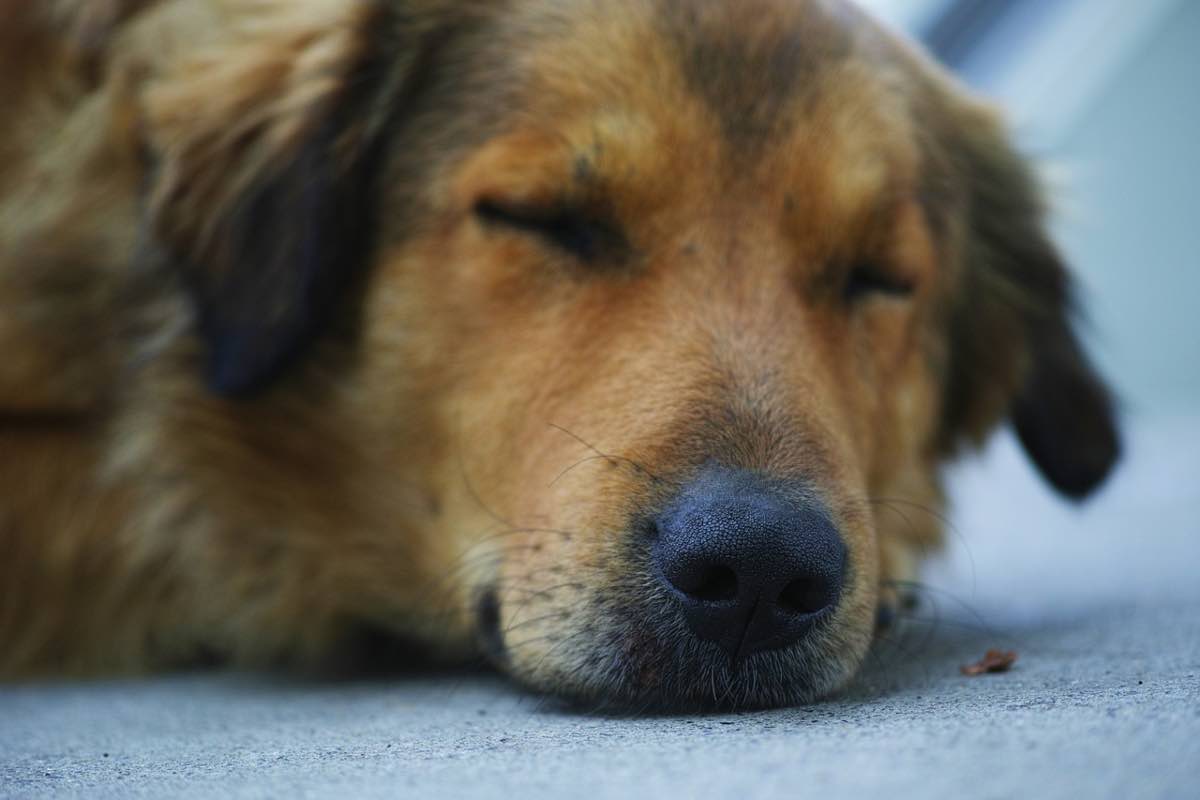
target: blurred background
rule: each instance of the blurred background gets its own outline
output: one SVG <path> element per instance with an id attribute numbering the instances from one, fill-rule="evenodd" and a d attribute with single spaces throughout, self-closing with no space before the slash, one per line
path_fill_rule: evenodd
<path id="1" fill-rule="evenodd" d="M 1006 108 L 1023 149 L 1043 163 L 1053 192 L 1055 235 L 1080 278 L 1090 349 L 1123 400 L 1127 457 L 1100 496 L 1078 508 L 1056 497 L 1038 478 L 1008 432 L 950 472 L 951 517 L 947 553 L 932 562 L 906 627 L 881 641 L 856 687 L 845 696 L 809 708 L 725 718 L 579 717 L 515 693 L 507 682 L 469 677 L 372 683 L 318 684 L 220 674 L 0 691 L 0 796 L 144 797 L 563 797 L 584 791 L 593 799 L 658 795 L 693 797 L 817 796 L 1179 798 L 1194 796 L 1200 741 L 1200 268 L 1200 0 L 859 0 L 893 25 L 921 39 L 974 90 Z M 1020 651 L 1012 675 L 962 679 L 956 667 L 996 646 Z"/>
<path id="2" fill-rule="evenodd" d="M 1005 108 L 1022 148 L 1041 162 L 1052 193 L 1055 235 L 1079 277 L 1090 350 L 1122 398 L 1128 442 L 1124 464 L 1099 499 L 1076 510 L 1056 499 L 1037 480 L 1008 434 L 952 475 L 955 532 L 948 558 L 932 570 L 929 579 L 1011 622 L 1058 613 L 1073 614 L 1099 603 L 1120 603 L 1192 590 L 1200 581 L 1200 251 L 1200 1 L 1181 0 L 861 0 L 877 15 L 920 39 L 971 88 Z"/>

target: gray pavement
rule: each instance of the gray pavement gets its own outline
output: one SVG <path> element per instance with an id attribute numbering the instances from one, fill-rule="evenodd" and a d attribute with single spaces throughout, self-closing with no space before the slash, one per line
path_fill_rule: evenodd
<path id="1" fill-rule="evenodd" d="M 277 676 L 222 674 L 0 689 L 0 797 L 407 797 L 490 798 L 589 797 L 930 797 L 1197 798 L 1200 789 L 1200 419 L 1137 425 L 1126 467 L 1105 495 L 1084 510 L 1069 509 L 1041 488 L 1008 438 L 956 473 L 957 510 L 949 555 L 930 566 L 925 602 L 899 632 L 877 646 L 860 681 L 838 698 L 804 708 L 727 716 L 615 718 L 583 715 L 520 692 L 492 675 L 449 675 L 354 683 L 309 683 Z M 964 678 L 957 668 L 995 646 L 1017 649 L 1021 660 L 1009 674 Z"/>

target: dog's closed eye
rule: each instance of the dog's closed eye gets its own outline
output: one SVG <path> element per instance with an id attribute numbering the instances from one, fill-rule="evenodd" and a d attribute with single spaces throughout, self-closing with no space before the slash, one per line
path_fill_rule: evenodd
<path id="1" fill-rule="evenodd" d="M 849 304 L 856 304 L 877 296 L 899 299 L 908 298 L 914 294 L 917 285 L 913 280 L 873 262 L 859 262 L 849 271 L 843 289 L 844 300 Z"/>
<path id="2" fill-rule="evenodd" d="M 605 259 L 621 255 L 628 247 L 624 234 L 612 223 L 585 209 L 565 204 L 537 205 L 510 203 L 484 198 L 475 204 L 475 214 L 484 224 L 502 227 L 532 235 L 586 264 L 596 264 Z"/>

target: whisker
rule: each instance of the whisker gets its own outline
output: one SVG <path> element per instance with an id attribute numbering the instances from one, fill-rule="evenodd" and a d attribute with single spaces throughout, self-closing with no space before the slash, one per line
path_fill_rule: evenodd
<path id="1" fill-rule="evenodd" d="M 524 586 L 508 586 L 498 591 L 499 598 L 502 606 L 510 601 L 520 601 L 510 608 L 511 624 L 502 634 L 528 623 L 530 621 L 518 621 L 522 612 L 534 604 L 538 599 L 543 598 L 549 600 L 554 591 L 565 588 L 582 588 L 583 584 L 576 582 L 562 584 L 544 589 L 531 589 Z M 573 610 L 577 604 L 572 604 L 559 611 Z M 585 595 L 580 602 L 587 599 Z"/>
<path id="2" fill-rule="evenodd" d="M 461 448 L 457 448 L 457 458 L 462 479 L 465 488 L 471 498 L 480 508 L 487 515 L 506 528 L 515 528 L 519 527 L 496 512 L 485 502 L 473 483 L 466 468 L 465 460 Z"/>
<path id="3" fill-rule="evenodd" d="M 543 545 L 536 543 L 512 543 L 492 548 L 480 553 L 473 552 L 479 545 L 478 543 L 469 548 L 447 569 L 435 577 L 429 579 L 421 590 L 421 603 L 426 607 L 439 605 L 458 588 L 454 581 L 466 571 L 480 564 L 494 559 L 498 561 L 504 557 L 523 552 L 537 552 Z M 519 532 L 548 533 L 559 533 L 559 531 L 532 529 L 524 529 Z M 458 613 L 459 609 L 446 609 L 445 615 L 449 616 Z"/>
<path id="4" fill-rule="evenodd" d="M 921 511 L 938 521 L 944 530 L 948 531 L 959 541 L 967 555 L 971 568 L 973 590 L 977 585 L 977 566 L 968 540 L 959 528 L 944 514 L 923 504 L 898 498 L 867 497 L 866 503 L 885 505 L 898 514 L 909 524 L 910 529 L 914 528 L 912 522 L 894 506 L 901 505 Z M 930 555 L 926 551 L 922 555 Z"/>
<path id="5" fill-rule="evenodd" d="M 988 628 L 979 626 L 968 621 L 951 619 L 946 619 L 942 617 L 929 618 L 913 615 L 905 615 L 898 617 L 908 623 L 944 626 L 979 633 L 984 633 L 997 638 L 1006 638 L 1003 634 Z"/>
<path id="6" fill-rule="evenodd" d="M 584 605 L 588 602 L 588 598 L 582 598 L 577 601 L 553 612 L 542 615 L 511 624 L 501 632 L 505 635 L 525 627 L 549 620 L 557 619 L 562 620 L 569 619 L 573 611 Z"/>
<path id="7" fill-rule="evenodd" d="M 981 629 L 991 634 L 997 634 L 994 628 L 992 628 L 978 611 L 966 601 L 951 592 L 916 581 L 908 581 L 894 580 L 885 582 L 885 584 L 914 591 L 919 594 L 924 593 L 928 598 L 936 595 L 949 600 L 965 611 L 980 625 Z"/>
<path id="8" fill-rule="evenodd" d="M 580 460 L 572 464 L 560 472 L 546 487 L 551 488 L 556 485 L 559 481 L 572 471 L 581 466 L 588 463 L 599 460 L 603 460 L 609 463 L 615 463 L 612 457 L 605 455 L 591 455 Z"/>
<path id="9" fill-rule="evenodd" d="M 549 421 L 548 425 L 573 439 L 594 452 L 599 457 L 613 463 L 626 463 L 636 470 L 648 476 L 657 483 L 664 483 L 662 479 L 636 460 L 623 456 L 618 456 L 606 453 L 580 436 L 566 428 Z"/>

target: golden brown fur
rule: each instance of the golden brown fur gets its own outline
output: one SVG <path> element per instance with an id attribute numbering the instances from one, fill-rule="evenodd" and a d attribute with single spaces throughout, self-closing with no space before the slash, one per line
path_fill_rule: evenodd
<path id="1" fill-rule="evenodd" d="M 1118 449 L 1108 399 L 1071 334 L 1069 281 L 1043 231 L 1039 191 L 997 120 L 922 57 L 846 4 L 816 0 L 577 0 L 168 0 L 0 2 L 0 87 L 9 121 L 0 138 L 0 674 L 12 677 L 148 670 L 215 655 L 242 664 L 337 661 L 366 629 L 402 636 L 444 656 L 469 656 L 483 639 L 513 676 L 540 689 L 616 702 L 763 704 L 800 701 L 842 686 L 867 652 L 877 612 L 940 539 L 940 464 L 1009 417 L 1041 470 L 1065 493 L 1080 497 L 1102 480 Z M 850 552 L 850 578 L 832 623 L 797 652 L 762 655 L 755 679 L 692 662 L 703 655 L 677 639 L 646 584 L 639 521 L 710 460 L 812 484 L 830 509 Z"/>

